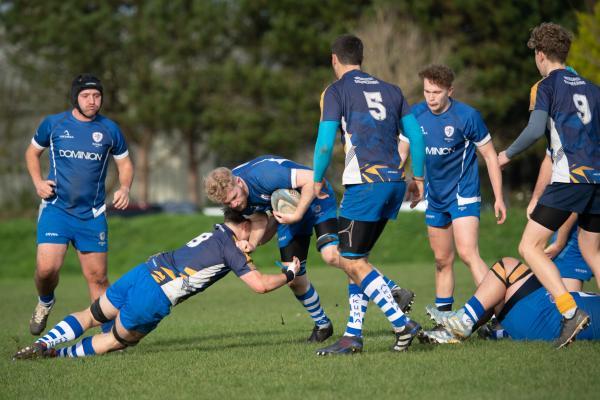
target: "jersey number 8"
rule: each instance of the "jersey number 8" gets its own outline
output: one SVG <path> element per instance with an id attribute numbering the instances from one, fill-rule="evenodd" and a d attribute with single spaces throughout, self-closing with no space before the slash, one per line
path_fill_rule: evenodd
<path id="1" fill-rule="evenodd" d="M 382 121 L 386 119 L 386 108 L 384 107 L 382 97 L 380 92 L 363 92 L 371 115 L 375 120 Z"/>
<path id="2" fill-rule="evenodd" d="M 578 111 L 577 115 L 580 119 L 585 126 L 591 121 L 592 117 L 587 97 L 581 94 L 573 94 L 573 100 L 574 104 Z"/>
<path id="3" fill-rule="evenodd" d="M 192 248 L 197 246 L 208 239 L 212 236 L 212 233 L 202 233 L 202 234 L 193 239 L 186 244 L 186 246 Z"/>

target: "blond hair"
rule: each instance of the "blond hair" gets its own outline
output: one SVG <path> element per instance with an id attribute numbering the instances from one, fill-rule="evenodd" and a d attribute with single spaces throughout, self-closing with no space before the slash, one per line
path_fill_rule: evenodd
<path id="1" fill-rule="evenodd" d="M 225 200 L 229 191 L 234 187 L 234 177 L 230 169 L 223 167 L 219 167 L 210 172 L 204 179 L 204 187 L 206 195 L 212 202 L 219 203 L 223 203 Z"/>

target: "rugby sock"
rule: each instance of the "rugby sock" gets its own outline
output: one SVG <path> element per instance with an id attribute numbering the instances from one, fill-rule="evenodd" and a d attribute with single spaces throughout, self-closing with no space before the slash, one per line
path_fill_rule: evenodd
<path id="1" fill-rule="evenodd" d="M 296 297 L 301 304 L 302 304 L 313 320 L 317 326 L 326 326 L 330 324 L 330 320 L 326 315 L 320 303 L 320 299 L 318 294 L 312 284 L 309 284 L 309 289 L 305 294 L 301 295 L 296 295 Z"/>
<path id="2" fill-rule="evenodd" d="M 77 319 L 71 315 L 70 315 L 61 321 L 44 336 L 35 341 L 38 343 L 45 343 L 48 348 L 52 348 L 59 344 L 73 340 L 81 336 L 84 331 L 81 325 Z"/>
<path id="3" fill-rule="evenodd" d="M 344 336 L 351 336 L 362 337 L 362 326 L 364 321 L 364 317 L 367 309 L 369 298 L 366 296 L 358 285 L 352 283 L 348 285 L 349 298 L 348 296 L 350 311 Z"/>
<path id="4" fill-rule="evenodd" d="M 481 317 L 485 314 L 485 310 L 483 306 L 474 295 L 463 307 L 467 316 L 471 319 L 474 324 L 478 322 Z"/>
<path id="5" fill-rule="evenodd" d="M 381 276 L 390 289 L 393 289 L 398 286 L 395 282 L 386 276 L 380 271 L 376 268 L 374 266 L 374 268 Z"/>
<path id="6" fill-rule="evenodd" d="M 93 348 L 92 343 L 92 336 L 88 336 L 79 342 L 73 345 L 57 349 L 56 354 L 57 357 L 79 357 L 95 355 L 96 354 Z"/>
<path id="7" fill-rule="evenodd" d="M 436 297 L 435 300 L 435 304 L 438 310 L 441 311 L 450 311 L 452 310 L 452 306 L 454 302 L 454 298 L 452 296 L 450 297 Z"/>
<path id="8" fill-rule="evenodd" d="M 401 328 L 408 322 L 408 318 L 403 313 L 395 301 L 388 286 L 383 279 L 381 275 L 376 270 L 372 270 L 362 281 L 360 285 L 363 291 L 383 312 L 387 318 L 395 328 Z"/>
<path id="9" fill-rule="evenodd" d="M 45 307 L 49 307 L 53 305 L 55 301 L 55 299 L 54 292 L 51 293 L 47 295 L 38 296 L 38 299 L 39 303 Z"/>
<path id="10" fill-rule="evenodd" d="M 566 293 L 556 298 L 555 301 L 556 306 L 561 314 L 568 319 L 572 318 L 575 313 L 577 309 L 576 303 L 572 295 L 568 291 Z"/>

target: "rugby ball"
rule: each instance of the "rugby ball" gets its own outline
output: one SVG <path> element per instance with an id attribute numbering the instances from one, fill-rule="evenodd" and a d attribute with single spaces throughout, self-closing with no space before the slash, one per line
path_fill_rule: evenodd
<path id="1" fill-rule="evenodd" d="M 300 198 L 300 194 L 297 190 L 291 189 L 278 189 L 271 194 L 271 204 L 273 210 L 283 214 L 293 214 L 296 210 Z"/>

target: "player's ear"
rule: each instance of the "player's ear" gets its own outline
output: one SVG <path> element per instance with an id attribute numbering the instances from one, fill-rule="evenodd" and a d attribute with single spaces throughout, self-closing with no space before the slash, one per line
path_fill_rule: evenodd
<path id="1" fill-rule="evenodd" d="M 453 86 L 450 86 L 448 90 L 448 95 L 449 97 L 453 96 L 454 88 Z"/>

